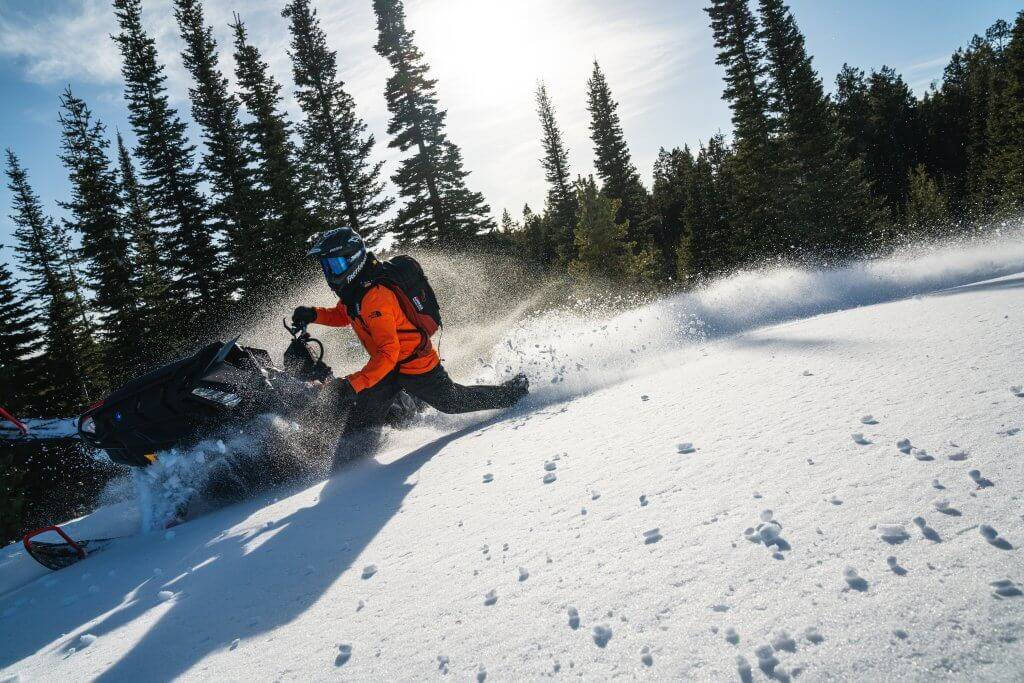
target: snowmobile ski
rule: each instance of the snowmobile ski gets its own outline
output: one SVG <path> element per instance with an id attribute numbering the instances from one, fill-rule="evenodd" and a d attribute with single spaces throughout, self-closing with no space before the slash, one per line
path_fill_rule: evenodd
<path id="1" fill-rule="evenodd" d="M 59 526 L 53 525 L 40 528 L 26 534 L 23 539 L 23 544 L 28 554 L 43 566 L 54 571 L 60 570 L 85 559 L 88 555 L 106 548 L 114 539 L 96 539 L 81 541 L 75 541 Z M 38 536 L 48 532 L 55 532 L 62 538 L 64 542 L 54 542 L 33 540 Z"/>

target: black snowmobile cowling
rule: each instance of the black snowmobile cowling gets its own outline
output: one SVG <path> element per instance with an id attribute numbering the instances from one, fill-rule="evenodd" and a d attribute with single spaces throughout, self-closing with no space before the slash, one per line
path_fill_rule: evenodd
<path id="1" fill-rule="evenodd" d="M 131 382 L 89 408 L 78 420 L 78 432 L 84 442 L 107 453 L 116 462 L 135 467 L 145 467 L 155 461 L 157 452 L 197 440 L 230 423 L 241 422 L 261 412 L 290 412 L 292 401 L 300 399 L 305 392 L 305 382 L 332 377 L 331 369 L 312 353 L 308 344 L 315 343 L 304 330 L 290 330 L 294 338 L 284 357 L 287 373 L 275 368 L 268 353 L 262 350 L 237 345 L 237 340 L 211 343 L 190 356 L 153 371 Z"/>

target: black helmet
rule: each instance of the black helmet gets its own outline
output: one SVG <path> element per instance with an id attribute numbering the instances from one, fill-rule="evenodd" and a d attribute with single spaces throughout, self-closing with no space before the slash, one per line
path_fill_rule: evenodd
<path id="1" fill-rule="evenodd" d="M 360 235 L 350 228 L 339 228 L 327 232 L 320 236 L 313 247 L 308 251 L 308 256 L 319 259 L 325 278 L 333 290 L 339 291 L 352 282 L 363 269 L 367 262 L 368 254 L 365 244 Z"/>

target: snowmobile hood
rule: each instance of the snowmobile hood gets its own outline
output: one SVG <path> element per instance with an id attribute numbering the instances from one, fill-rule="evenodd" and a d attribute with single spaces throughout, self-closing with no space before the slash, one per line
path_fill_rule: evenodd
<path id="1" fill-rule="evenodd" d="M 237 346 L 237 338 L 227 342 L 214 342 L 187 357 L 150 372 L 125 385 L 91 408 L 79 418 L 79 434 L 83 440 L 94 447 L 103 449 L 117 462 L 133 466 L 146 466 L 153 460 L 155 452 L 172 447 L 205 427 L 222 423 L 226 415 L 237 408 L 265 383 L 262 367 L 269 365 L 269 356 L 264 352 Z"/>

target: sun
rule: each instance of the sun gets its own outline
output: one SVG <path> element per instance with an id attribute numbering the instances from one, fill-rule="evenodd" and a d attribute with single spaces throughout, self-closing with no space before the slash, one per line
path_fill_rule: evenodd
<path id="1" fill-rule="evenodd" d="M 568 39 L 569 32 L 558 28 L 562 13 L 541 0 L 521 0 L 513 3 L 502 0 L 430 0 L 415 6 L 410 22 L 417 32 L 417 41 L 429 62 L 439 74 L 444 74 L 443 88 L 456 87 L 477 99 L 500 97 L 511 89 L 530 88 L 543 74 L 545 65 L 571 52 L 573 42 Z"/>

